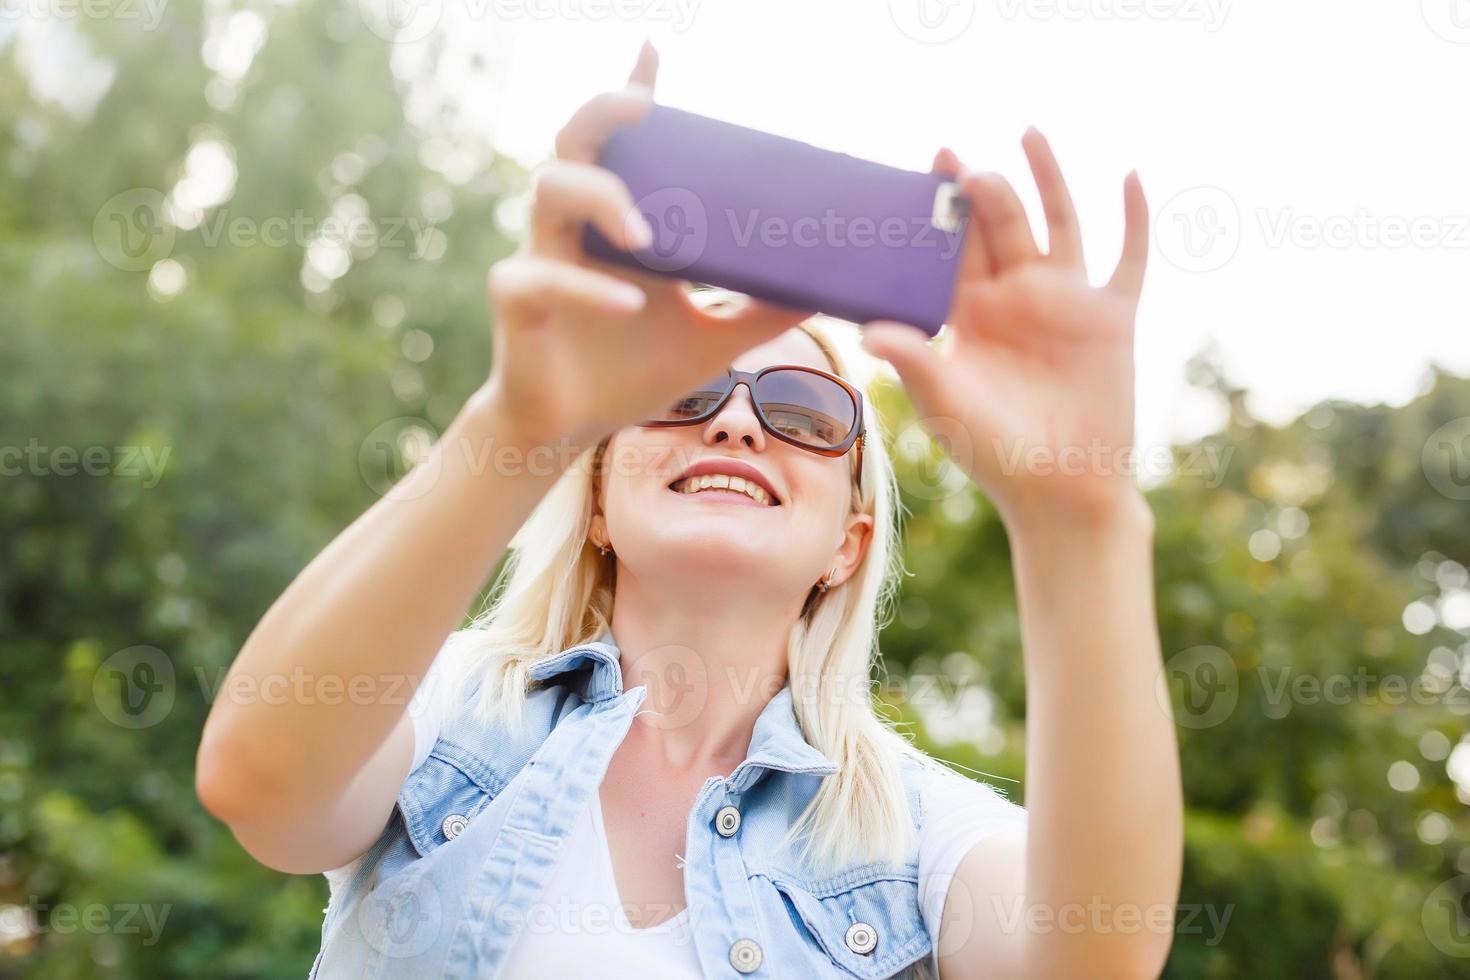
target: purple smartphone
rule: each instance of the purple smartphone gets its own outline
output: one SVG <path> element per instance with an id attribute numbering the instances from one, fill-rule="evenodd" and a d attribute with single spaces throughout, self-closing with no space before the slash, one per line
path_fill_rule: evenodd
<path id="1" fill-rule="evenodd" d="M 598 162 L 624 180 L 655 233 L 653 247 L 630 253 L 615 247 L 589 225 L 584 228 L 583 245 L 592 257 L 677 278 L 728 288 L 785 306 L 821 312 L 858 323 L 886 318 L 914 325 L 933 337 L 949 312 L 968 211 L 953 182 L 940 174 L 906 171 L 657 104 L 641 122 L 617 129 L 604 145 Z"/>

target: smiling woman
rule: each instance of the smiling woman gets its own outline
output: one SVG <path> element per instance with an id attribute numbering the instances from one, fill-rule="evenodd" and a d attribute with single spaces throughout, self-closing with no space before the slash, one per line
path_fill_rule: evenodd
<path id="1" fill-rule="evenodd" d="M 1159 972 L 1171 934 L 1126 927 L 1172 906 L 1179 875 L 1179 789 L 1171 720 L 1153 700 L 1158 648 L 1151 605 L 1150 522 L 1137 490 L 1112 474 L 1018 475 L 979 455 L 970 474 L 995 498 L 1012 535 L 1027 657 L 1030 813 L 926 757 L 882 722 L 870 691 L 879 632 L 898 584 L 898 499 L 882 426 L 820 319 L 739 297 L 693 297 L 683 282 L 591 264 L 578 245 L 586 220 L 621 248 L 649 241 L 623 184 L 591 161 L 611 130 L 648 112 L 655 61 L 645 48 L 629 90 L 596 98 L 571 120 L 538 184 L 527 246 L 490 272 L 497 329 L 493 371 L 425 462 L 318 556 L 261 621 L 231 671 L 234 681 L 303 669 L 325 676 L 425 678 L 415 701 L 214 705 L 199 754 L 199 794 L 255 857 L 283 871 L 327 873 L 333 889 L 314 975 L 325 977 L 760 976 L 1143 977 Z M 1064 183 L 1039 135 L 1026 146 L 1051 218 L 1051 254 L 1039 254 L 1010 185 L 966 172 L 950 154 L 939 158 L 974 208 L 951 322 L 956 341 L 942 356 L 911 326 L 869 324 L 863 344 L 893 362 L 924 416 L 958 421 L 976 442 L 1130 439 L 1132 314 L 1141 280 L 1146 218 L 1136 180 L 1128 184 L 1129 241 L 1112 284 L 1088 287 Z M 564 472 L 474 465 L 492 444 L 525 459 L 547 449 L 571 449 Z M 467 629 L 453 631 L 497 560 L 510 554 L 487 611 Z M 1100 905 L 1117 913 L 1115 927 L 1040 929 Z M 1098 583 L 1083 595 L 1068 587 L 1081 567 Z M 976 396 L 980 377 L 1003 397 Z"/>

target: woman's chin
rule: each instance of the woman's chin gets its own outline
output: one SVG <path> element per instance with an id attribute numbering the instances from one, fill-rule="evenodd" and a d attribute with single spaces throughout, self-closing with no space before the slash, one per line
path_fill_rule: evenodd
<path id="1" fill-rule="evenodd" d="M 787 553 L 793 543 L 780 535 L 738 520 L 674 520 L 660 522 L 643 547 L 636 549 L 658 559 L 659 563 L 681 575 L 719 574 L 749 574 L 771 566 L 773 557 Z"/>

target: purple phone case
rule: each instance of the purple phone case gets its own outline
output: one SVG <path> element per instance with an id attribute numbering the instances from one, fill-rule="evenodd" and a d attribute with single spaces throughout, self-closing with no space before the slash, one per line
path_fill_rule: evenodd
<path id="1" fill-rule="evenodd" d="M 629 254 L 615 247 L 589 225 L 583 229 L 583 247 L 593 257 L 682 279 L 728 288 L 782 305 L 821 312 L 858 323 L 886 318 L 911 324 L 933 336 L 947 317 L 964 236 L 964 199 L 950 196 L 954 186 L 944 175 L 907 171 L 656 104 L 643 121 L 617 129 L 604 145 L 598 163 L 625 180 L 638 207 L 655 230 L 655 246 Z M 934 214 L 941 213 L 947 228 L 934 225 Z"/>

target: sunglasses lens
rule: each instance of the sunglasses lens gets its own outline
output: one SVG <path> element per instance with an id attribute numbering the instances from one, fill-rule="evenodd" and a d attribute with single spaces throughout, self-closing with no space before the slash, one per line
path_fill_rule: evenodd
<path id="1" fill-rule="evenodd" d="M 729 375 L 723 375 L 707 383 L 699 386 L 682 397 L 672 405 L 654 417 L 655 421 L 676 422 L 696 419 L 707 413 L 727 392 L 729 385 Z"/>
<path id="2" fill-rule="evenodd" d="M 786 436 L 803 445 L 821 449 L 835 448 L 846 440 L 856 424 L 857 408 L 850 393 L 838 383 L 822 375 L 800 370 L 776 370 L 765 373 L 757 382 L 756 399 L 770 425 Z"/>

